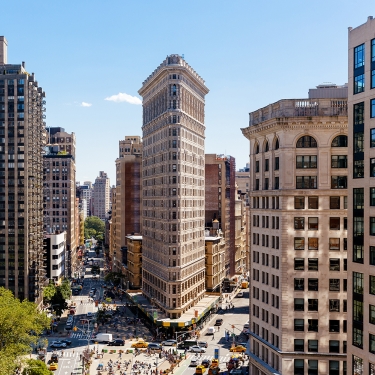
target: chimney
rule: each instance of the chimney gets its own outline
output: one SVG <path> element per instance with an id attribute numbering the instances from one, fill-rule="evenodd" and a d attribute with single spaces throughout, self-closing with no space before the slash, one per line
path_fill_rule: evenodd
<path id="1" fill-rule="evenodd" d="M 0 65 L 7 64 L 7 41 L 5 37 L 4 36 L 0 36 Z"/>

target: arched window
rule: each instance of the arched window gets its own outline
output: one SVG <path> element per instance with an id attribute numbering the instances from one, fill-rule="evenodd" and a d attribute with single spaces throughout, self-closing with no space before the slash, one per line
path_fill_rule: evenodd
<path id="1" fill-rule="evenodd" d="M 277 150 L 279 149 L 279 140 L 280 139 L 276 138 L 275 145 L 274 149 Z"/>
<path id="2" fill-rule="evenodd" d="M 331 147 L 347 147 L 347 136 L 345 135 L 339 135 L 334 138 L 332 142 Z"/>
<path id="3" fill-rule="evenodd" d="M 177 92 L 177 89 L 175 83 L 172 87 L 172 95 L 175 96 Z"/>
<path id="4" fill-rule="evenodd" d="M 259 154 L 259 145 L 258 142 L 255 146 L 255 154 Z"/>
<path id="5" fill-rule="evenodd" d="M 302 136 L 297 142 L 296 147 L 299 148 L 315 148 L 317 147 L 317 143 L 315 139 L 313 137 L 309 136 Z"/>
<path id="6" fill-rule="evenodd" d="M 268 152 L 269 150 L 269 144 L 267 140 L 264 147 L 264 152 Z"/>

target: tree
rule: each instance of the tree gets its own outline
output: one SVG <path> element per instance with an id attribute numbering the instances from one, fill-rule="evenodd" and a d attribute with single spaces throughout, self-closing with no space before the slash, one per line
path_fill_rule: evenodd
<path id="1" fill-rule="evenodd" d="M 58 288 L 59 288 L 64 299 L 66 300 L 70 298 L 72 293 L 70 284 L 69 280 L 65 279 L 62 283 Z"/>
<path id="2" fill-rule="evenodd" d="M 105 225 L 103 221 L 98 217 L 94 216 L 91 216 L 86 218 L 85 223 L 85 238 L 89 238 L 98 236 L 99 234 L 103 235 L 105 231 Z M 95 233 L 92 237 L 88 234 L 93 233 L 92 230 L 90 233 L 90 229 L 95 231 Z"/>
<path id="3" fill-rule="evenodd" d="M 54 282 L 50 282 L 49 285 L 43 288 L 43 298 L 46 303 L 49 303 L 56 292 L 56 288 Z"/>
<path id="4" fill-rule="evenodd" d="M 50 326 L 50 320 L 45 313 L 38 310 L 36 304 L 25 300 L 22 302 L 14 297 L 11 291 L 1 287 L 0 290 L 0 367 L 2 375 L 12 375 L 17 367 L 19 367 L 23 356 L 29 353 L 33 344 L 36 345 L 38 338 L 42 331 Z"/>
<path id="5" fill-rule="evenodd" d="M 60 288 L 57 288 L 56 291 L 55 295 L 53 296 L 51 300 L 51 304 L 53 307 L 54 311 L 55 311 L 57 316 L 61 316 L 64 310 L 65 310 L 68 308 L 68 304 L 67 304 L 65 299 Z"/>
<path id="6" fill-rule="evenodd" d="M 120 284 L 121 280 L 121 279 L 125 277 L 122 273 L 118 272 L 109 272 L 104 278 L 105 282 L 109 282 L 110 281 L 116 286 Z"/>
<path id="7" fill-rule="evenodd" d="M 24 369 L 22 373 L 24 375 L 52 375 L 53 373 L 52 371 L 48 370 L 48 368 L 44 361 L 39 360 L 29 359 L 28 361 L 27 359 L 27 364 Z"/>

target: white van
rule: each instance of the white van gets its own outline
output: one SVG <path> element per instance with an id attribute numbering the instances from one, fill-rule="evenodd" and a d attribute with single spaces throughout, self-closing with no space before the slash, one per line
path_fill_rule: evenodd
<path id="1" fill-rule="evenodd" d="M 212 335 L 216 332 L 216 328 L 214 327 L 208 327 L 207 332 L 206 334 L 209 335 L 213 334 Z"/>
<path id="2" fill-rule="evenodd" d="M 98 342 L 109 343 L 107 342 L 113 341 L 113 337 L 112 334 L 106 333 L 98 333 L 93 341 Z"/>

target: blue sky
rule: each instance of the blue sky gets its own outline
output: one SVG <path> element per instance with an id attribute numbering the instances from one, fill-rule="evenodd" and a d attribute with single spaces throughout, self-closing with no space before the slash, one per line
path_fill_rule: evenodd
<path id="1" fill-rule="evenodd" d="M 248 160 L 248 143 L 239 129 L 247 126 L 249 112 L 281 99 L 306 97 L 308 89 L 324 82 L 347 83 L 347 29 L 364 23 L 369 15 L 375 15 L 375 4 L 373 0 L 315 0 L 311 2 L 296 0 L 231 1 L 191 0 L 180 1 L 158 0 L 120 0 L 17 1 L 8 1 L 1 4 L 0 34 L 8 39 L 8 63 L 19 63 L 25 60 L 28 72 L 35 72 L 36 78 L 47 94 L 47 126 L 62 126 L 69 132 L 75 132 L 77 140 L 77 181 L 94 180 L 101 169 L 111 177 L 111 184 L 115 183 L 115 160 L 118 154 L 118 141 L 128 135 L 141 135 L 142 107 L 134 97 L 145 79 L 171 53 L 184 54 L 186 60 L 204 79 L 210 91 L 206 98 L 206 153 L 230 154 L 236 158 L 237 169 L 243 167 Z M 119 93 L 128 94 L 121 96 L 136 104 L 104 100 Z"/>

